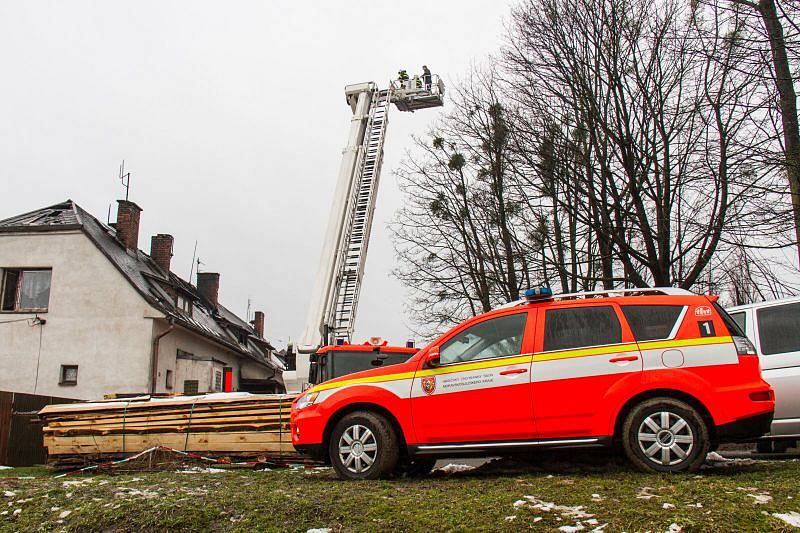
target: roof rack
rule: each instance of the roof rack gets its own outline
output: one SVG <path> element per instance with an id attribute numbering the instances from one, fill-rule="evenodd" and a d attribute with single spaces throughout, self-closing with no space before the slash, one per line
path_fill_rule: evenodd
<path id="1" fill-rule="evenodd" d="M 654 287 L 650 288 L 638 288 L 614 289 L 595 291 L 589 291 L 570 293 L 556 294 L 545 300 L 559 300 L 580 299 L 623 296 L 626 295 L 636 295 L 649 294 L 654 295 L 658 294 L 665 295 L 688 296 L 696 294 L 684 289 L 672 287 Z M 532 302 L 524 298 L 497 307 L 496 309 L 500 309 L 511 308 Z"/>

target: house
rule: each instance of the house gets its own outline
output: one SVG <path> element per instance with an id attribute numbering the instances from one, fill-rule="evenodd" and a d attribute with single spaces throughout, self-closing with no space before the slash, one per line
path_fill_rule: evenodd
<path id="1" fill-rule="evenodd" d="M 96 399 L 108 394 L 165 393 L 195 394 L 216 391 L 282 392 L 282 364 L 271 344 L 264 337 L 264 313 L 256 311 L 252 324 L 245 321 L 219 303 L 220 274 L 208 272 L 198 272 L 196 287 L 170 271 L 174 237 L 163 233 L 152 237 L 149 255 L 138 248 L 141 208 L 126 199 L 118 202 L 117 224 L 103 224 L 71 200 L 0 221 L 0 391 L 79 399 Z"/>

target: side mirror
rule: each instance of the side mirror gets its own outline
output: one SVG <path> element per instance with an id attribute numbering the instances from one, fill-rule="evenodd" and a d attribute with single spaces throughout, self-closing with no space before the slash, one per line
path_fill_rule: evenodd
<path id="1" fill-rule="evenodd" d="M 433 346 L 427 353 L 425 356 L 425 366 L 431 368 L 440 366 L 440 350 L 438 346 Z"/>

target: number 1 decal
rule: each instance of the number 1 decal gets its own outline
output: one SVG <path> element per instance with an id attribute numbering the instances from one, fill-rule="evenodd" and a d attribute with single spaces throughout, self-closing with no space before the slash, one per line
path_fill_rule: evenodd
<path id="1" fill-rule="evenodd" d="M 715 330 L 714 326 L 713 321 L 707 320 L 705 321 L 698 321 L 699 328 L 701 337 L 710 337 L 715 336 Z"/>

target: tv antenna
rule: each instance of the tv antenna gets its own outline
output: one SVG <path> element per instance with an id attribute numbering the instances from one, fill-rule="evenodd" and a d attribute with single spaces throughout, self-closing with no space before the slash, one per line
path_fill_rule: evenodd
<path id="1" fill-rule="evenodd" d="M 125 200 L 128 201 L 129 197 L 130 180 L 131 174 L 130 172 L 125 173 L 124 166 L 125 162 L 123 158 L 120 168 L 119 175 L 119 179 L 125 189 L 126 193 L 125 196 Z"/>

